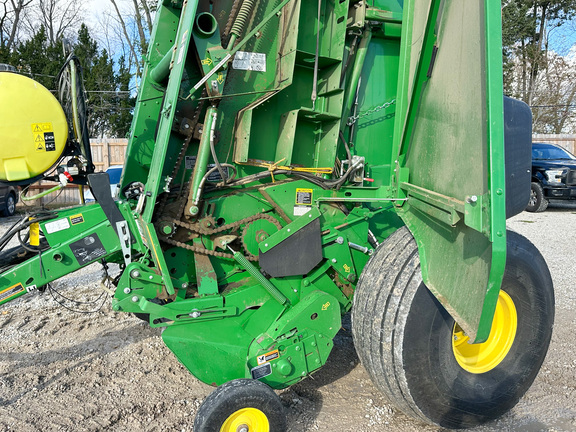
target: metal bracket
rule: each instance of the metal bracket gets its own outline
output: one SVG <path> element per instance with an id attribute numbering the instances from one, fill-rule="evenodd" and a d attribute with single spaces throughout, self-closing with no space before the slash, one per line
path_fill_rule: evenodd
<path id="1" fill-rule="evenodd" d="M 116 222 L 116 230 L 119 238 L 125 264 L 128 265 L 132 262 L 131 257 L 131 238 L 130 233 L 127 222 L 125 220 Z"/>

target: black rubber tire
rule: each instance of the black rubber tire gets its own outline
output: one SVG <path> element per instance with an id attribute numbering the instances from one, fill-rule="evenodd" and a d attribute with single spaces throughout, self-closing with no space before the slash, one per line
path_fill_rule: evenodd
<path id="1" fill-rule="evenodd" d="M 269 386 L 259 381 L 250 379 L 238 379 L 226 383 L 218 387 L 213 393 L 208 396 L 199 409 L 194 422 L 194 432 L 219 432 L 227 419 L 235 412 L 244 408 L 255 408 L 263 412 L 266 416 L 270 425 L 269 432 L 286 432 L 286 418 L 281 400 Z M 253 431 L 249 432 L 263 432 L 261 431 Z"/>
<path id="2" fill-rule="evenodd" d="M 16 202 L 16 198 L 14 192 L 10 192 L 6 197 L 5 205 L 3 210 L 2 211 L 2 215 L 8 217 L 12 216 L 15 214 Z"/>
<path id="3" fill-rule="evenodd" d="M 543 188 L 540 183 L 536 182 L 532 182 L 531 185 L 530 199 L 527 208 L 526 206 L 526 211 L 531 212 L 541 212 L 545 211 L 548 206 L 549 202 L 544 193 Z"/>
<path id="4" fill-rule="evenodd" d="M 480 374 L 472 374 L 460 367 L 454 356 L 452 348 L 452 333 L 455 322 L 422 282 L 417 246 L 409 230 L 403 226 L 385 241 L 367 264 L 357 286 L 352 314 L 353 337 L 359 357 L 374 383 L 402 412 L 425 422 L 449 428 L 471 427 L 499 417 L 515 405 L 532 384 L 546 355 L 551 337 L 554 318 L 554 297 L 552 281 L 547 265 L 536 247 L 525 238 L 514 232 L 508 232 L 506 269 L 502 285 L 503 290 L 511 296 L 517 310 L 518 326 L 514 342 L 507 356 L 493 370 Z"/>

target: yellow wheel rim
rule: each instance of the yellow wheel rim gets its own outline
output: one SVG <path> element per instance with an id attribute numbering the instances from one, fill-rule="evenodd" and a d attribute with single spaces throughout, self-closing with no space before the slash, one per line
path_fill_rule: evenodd
<path id="1" fill-rule="evenodd" d="M 220 430 L 220 432 L 270 432 L 269 422 L 265 414 L 261 411 L 255 408 L 244 408 L 235 412 L 227 418 Z"/>
<path id="2" fill-rule="evenodd" d="M 465 335 L 461 328 L 456 324 L 453 330 L 452 346 L 455 357 L 458 363 L 462 368 L 471 373 L 478 374 L 484 373 L 493 369 L 501 363 L 508 353 L 514 341 L 517 328 L 517 312 L 513 301 L 509 295 L 501 290 L 498 299 L 490 334 L 486 342 L 478 344 L 469 344 L 469 337 Z"/>

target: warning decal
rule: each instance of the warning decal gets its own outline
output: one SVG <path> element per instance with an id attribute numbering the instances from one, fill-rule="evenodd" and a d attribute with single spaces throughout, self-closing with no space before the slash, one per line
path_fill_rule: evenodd
<path id="1" fill-rule="evenodd" d="M 72 225 L 76 225 L 84 222 L 84 219 L 82 214 L 77 214 L 79 215 L 70 216 L 70 221 Z"/>
<path id="2" fill-rule="evenodd" d="M 266 72 L 266 54 L 260 53 L 238 51 L 235 56 L 233 61 L 232 68 L 239 70 L 246 70 L 251 71 Z"/>
<path id="3" fill-rule="evenodd" d="M 256 367 L 251 370 L 251 374 L 253 379 L 259 379 L 267 376 L 272 374 L 272 369 L 271 365 L 268 363 L 263 365 L 259 366 Z"/>
<path id="4" fill-rule="evenodd" d="M 296 204 L 294 208 L 294 216 L 301 216 L 305 214 L 311 210 L 313 199 L 313 189 L 305 189 L 298 188 L 296 191 Z"/>
<path id="5" fill-rule="evenodd" d="M 50 132 L 54 132 L 53 128 L 52 123 L 34 123 L 36 124 L 32 124 L 32 132 L 36 134 L 41 133 Z"/>
<path id="6" fill-rule="evenodd" d="M 47 233 L 50 234 L 68 229 L 70 226 L 68 219 L 59 219 L 59 220 L 52 222 L 46 223 L 45 228 Z"/>
<path id="7" fill-rule="evenodd" d="M 275 350 L 265 354 L 257 356 L 257 359 L 258 365 L 261 365 L 269 362 L 278 358 L 279 358 L 279 350 Z"/>
<path id="8" fill-rule="evenodd" d="M 107 252 L 97 234 L 92 234 L 80 240 L 70 244 L 70 248 L 72 252 L 81 266 L 96 260 L 107 254 Z"/>
<path id="9" fill-rule="evenodd" d="M 44 135 L 45 150 L 48 152 L 56 151 L 56 146 L 54 134 L 53 132 L 45 132 Z"/>
<path id="10" fill-rule="evenodd" d="M 19 283 L 5 290 L 0 292 L 0 302 L 6 300 L 19 294 L 24 291 L 25 291 L 25 289 L 21 283 Z"/>
<path id="11" fill-rule="evenodd" d="M 306 205 L 311 206 L 312 204 L 313 190 L 311 189 L 302 189 L 298 188 L 300 189 L 296 189 L 296 205 Z"/>
<path id="12" fill-rule="evenodd" d="M 49 152 L 56 151 L 56 145 L 53 127 L 52 123 L 36 123 L 32 125 L 32 130 L 34 137 L 34 141 L 35 147 L 37 152 L 42 152 L 44 151 Z"/>

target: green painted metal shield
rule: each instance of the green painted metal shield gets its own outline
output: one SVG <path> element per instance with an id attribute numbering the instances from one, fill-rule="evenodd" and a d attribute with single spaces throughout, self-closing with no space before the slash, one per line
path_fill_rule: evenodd
<path id="1" fill-rule="evenodd" d="M 400 198 L 408 198 L 399 213 L 418 241 L 423 279 L 428 287 L 471 338 L 479 342 L 488 336 L 505 264 L 505 204 L 500 3 L 479 0 L 412 0 L 405 3 L 403 38 L 400 63 L 404 69 L 400 71 L 395 136 L 398 157 L 393 178 Z"/>

